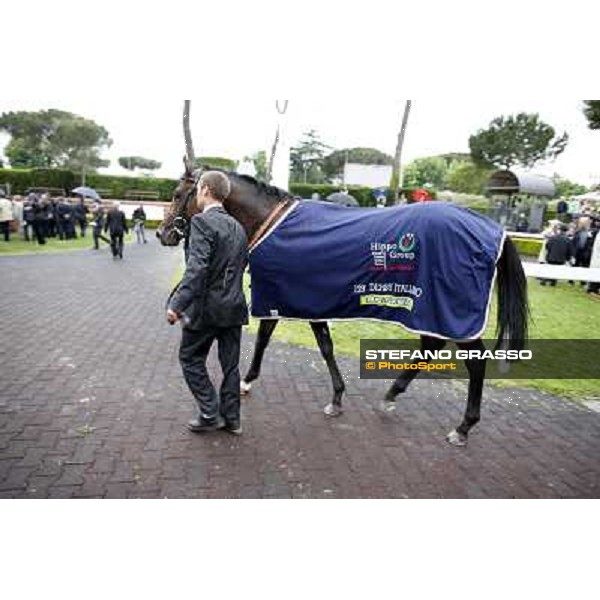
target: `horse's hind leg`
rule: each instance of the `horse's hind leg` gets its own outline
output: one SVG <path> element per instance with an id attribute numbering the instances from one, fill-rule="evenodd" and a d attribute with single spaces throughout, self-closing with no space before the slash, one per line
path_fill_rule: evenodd
<path id="1" fill-rule="evenodd" d="M 486 370 L 486 360 L 482 359 L 465 360 L 470 378 L 467 409 L 463 422 L 457 429 L 449 434 L 447 438 L 448 442 L 456 446 L 466 446 L 468 441 L 468 435 L 472 428 L 480 421 L 481 413 L 481 406 Z M 474 350 L 482 352 L 485 351 L 485 346 L 481 340 L 472 342 L 457 344 L 463 350 Z"/>
<path id="2" fill-rule="evenodd" d="M 396 408 L 396 399 L 399 394 L 404 394 L 410 385 L 419 374 L 419 370 L 405 370 L 392 386 L 386 395 L 383 402 L 382 409 L 385 412 L 393 412 Z M 421 351 L 441 351 L 445 346 L 447 341 L 432 337 L 424 336 L 421 339 Z M 418 360 L 413 362 L 419 363 L 428 361 Z"/>
<path id="3" fill-rule="evenodd" d="M 252 383 L 257 380 L 260 375 L 261 367 L 265 351 L 269 344 L 272 336 L 278 324 L 278 320 L 261 320 L 255 346 L 252 362 L 249 370 L 247 374 L 243 379 L 241 383 L 241 393 L 244 395 L 249 394 L 252 388 Z"/>
<path id="4" fill-rule="evenodd" d="M 311 326 L 323 357 L 325 360 L 329 369 L 334 389 L 334 393 L 332 403 L 325 408 L 325 415 L 332 417 L 339 417 L 343 412 L 342 403 L 343 395 L 345 391 L 345 384 L 338 367 L 334 354 L 334 345 L 327 322 L 311 322 Z"/>

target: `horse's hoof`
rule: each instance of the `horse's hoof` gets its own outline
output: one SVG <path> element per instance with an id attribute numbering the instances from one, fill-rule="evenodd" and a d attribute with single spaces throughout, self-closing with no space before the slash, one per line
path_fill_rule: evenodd
<path id="1" fill-rule="evenodd" d="M 457 447 L 466 447 L 468 443 L 468 437 L 465 435 L 455 430 L 449 434 L 446 439 L 448 443 Z"/>
<path id="2" fill-rule="evenodd" d="M 327 417 L 334 418 L 340 417 L 343 413 L 343 409 L 341 406 L 333 404 L 329 404 L 324 410 L 324 413 Z"/>
<path id="3" fill-rule="evenodd" d="M 380 403 L 379 407 L 380 411 L 385 414 L 390 414 L 395 412 L 397 408 L 397 405 L 395 401 L 385 399 Z"/>
<path id="4" fill-rule="evenodd" d="M 249 395 L 252 389 L 252 384 L 246 382 L 242 380 L 240 385 L 240 389 L 241 395 L 246 396 L 244 395 Z"/>

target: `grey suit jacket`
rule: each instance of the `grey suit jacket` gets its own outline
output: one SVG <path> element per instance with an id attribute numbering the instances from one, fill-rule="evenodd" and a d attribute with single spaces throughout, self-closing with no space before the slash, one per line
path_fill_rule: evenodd
<path id="1" fill-rule="evenodd" d="M 246 234 L 241 225 L 222 208 L 218 207 L 193 217 L 191 224 L 190 251 L 185 274 L 179 289 L 172 300 L 170 306 L 173 311 L 187 316 L 186 328 L 197 330 L 207 327 L 233 327 L 248 324 L 248 309 L 243 290 L 243 275 L 248 262 L 248 242 Z"/>

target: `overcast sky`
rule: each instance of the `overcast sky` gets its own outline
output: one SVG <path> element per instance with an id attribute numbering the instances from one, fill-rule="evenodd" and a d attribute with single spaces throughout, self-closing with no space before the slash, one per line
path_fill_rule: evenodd
<path id="1" fill-rule="evenodd" d="M 555 172 L 585 184 L 600 183 L 600 132 L 589 130 L 582 112 L 582 101 L 546 100 L 531 98 L 522 100 L 450 99 L 443 97 L 415 101 L 406 143 L 406 160 L 449 152 L 468 152 L 468 136 L 484 127 L 496 116 L 524 111 L 540 113 L 542 119 L 552 125 L 558 132 L 567 131 L 571 137 L 567 150 L 553 163 L 538 166 L 533 171 L 550 174 Z M 43 98 L 35 101 L 13 99 L 0 101 L 0 113 L 9 110 L 36 110 L 54 108 L 70 111 L 94 120 L 108 129 L 114 143 L 105 156 L 113 162 L 108 172 L 123 173 L 116 160 L 122 155 L 139 155 L 158 160 L 164 164 L 158 175 L 177 177 L 180 173 L 184 147 L 181 121 L 183 101 L 154 99 L 150 97 L 117 100 L 76 97 L 71 92 L 68 97 Z M 347 100 L 324 95 L 317 100 L 290 100 L 288 115 L 289 134 L 293 144 L 308 129 L 316 129 L 324 141 L 335 148 L 356 147 L 374 147 L 393 155 L 404 100 L 383 98 L 376 94 Z M 205 98 L 192 100 L 192 126 L 197 155 L 230 157 L 237 159 L 271 145 L 276 125 L 275 101 L 266 99 Z M 3 149 L 8 140 L 5 135 L 0 140 Z"/>

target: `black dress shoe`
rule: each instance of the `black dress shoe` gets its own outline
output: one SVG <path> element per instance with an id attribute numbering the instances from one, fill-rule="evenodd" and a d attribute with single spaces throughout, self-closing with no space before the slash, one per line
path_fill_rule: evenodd
<path id="1" fill-rule="evenodd" d="M 220 422 L 210 423 L 203 422 L 197 419 L 194 419 L 188 423 L 187 427 L 192 433 L 201 434 L 213 432 L 219 430 L 222 426 Z"/>

